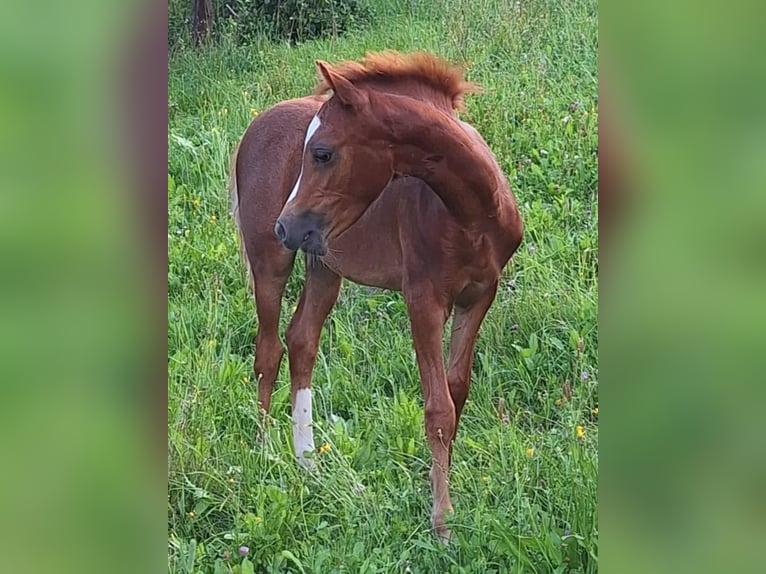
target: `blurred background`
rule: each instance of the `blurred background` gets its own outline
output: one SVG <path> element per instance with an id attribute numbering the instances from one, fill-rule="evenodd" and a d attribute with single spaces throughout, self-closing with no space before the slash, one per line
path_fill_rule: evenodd
<path id="1" fill-rule="evenodd" d="M 763 519 L 766 461 L 762 428 L 766 302 L 766 217 L 766 108 L 764 67 L 756 55 L 763 52 L 763 5 L 755 2 L 694 2 L 666 3 L 652 1 L 636 3 L 601 2 L 600 8 L 600 203 L 604 210 L 600 235 L 603 296 L 599 310 L 601 366 L 600 504 L 602 564 L 609 572 L 746 572 L 760 570 L 758 544 L 765 532 Z"/>
<path id="2" fill-rule="evenodd" d="M 164 197 L 166 86 L 166 8 L 161 4 L 88 1 L 4 4 L 0 25 L 0 438 L 0 508 L 0 572 L 150 572 L 164 565 L 165 463 L 165 203 Z"/>
<path id="3" fill-rule="evenodd" d="M 0 458 L 4 462 L 0 482 L 0 571 L 150 572 L 166 564 L 165 437 L 165 230 L 167 5 L 78 0 L 67 3 L 10 3 L 0 21 Z M 600 308 L 601 560 L 607 572 L 743 572 L 759 570 L 766 486 L 763 415 L 766 314 L 766 238 L 766 108 L 762 2 L 601 2 L 600 12 L 602 283 L 605 288 Z"/>

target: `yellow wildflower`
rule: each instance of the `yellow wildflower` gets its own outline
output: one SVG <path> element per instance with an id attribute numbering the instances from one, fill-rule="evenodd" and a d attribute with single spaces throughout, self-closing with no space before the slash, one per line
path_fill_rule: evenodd
<path id="1" fill-rule="evenodd" d="M 254 520 L 255 524 L 261 524 L 263 521 L 262 517 L 258 516 L 256 516 Z"/>
<path id="2" fill-rule="evenodd" d="M 534 448 L 532 447 L 526 449 L 526 453 L 527 457 L 531 458 L 534 454 Z"/>
<path id="3" fill-rule="evenodd" d="M 599 411 L 598 407 L 595 407 L 592 411 L 593 415 L 598 416 L 599 412 Z"/>
<path id="4" fill-rule="evenodd" d="M 242 382 L 246 384 L 250 383 L 249 382 L 249 377 L 245 376 L 243 377 L 242 378 Z"/>
<path id="5" fill-rule="evenodd" d="M 319 450 L 319 454 L 321 455 L 326 453 L 330 451 L 332 446 L 328 443 L 323 444 L 325 445 L 320 446 Z"/>
<path id="6" fill-rule="evenodd" d="M 228 480 L 228 481 L 230 484 L 234 484 L 234 478 L 230 477 Z"/>
<path id="7" fill-rule="evenodd" d="M 196 197 L 195 197 L 192 202 L 194 206 L 198 207 L 199 206 L 201 202 L 200 198 Z"/>
<path id="8" fill-rule="evenodd" d="M 564 400 L 563 398 L 557 398 L 555 402 L 556 406 L 561 406 L 563 404 Z"/>
<path id="9" fill-rule="evenodd" d="M 259 113 L 257 109 L 253 108 L 251 108 L 250 112 L 253 117 L 259 116 L 258 115 Z"/>
<path id="10" fill-rule="evenodd" d="M 576 434 L 578 439 L 583 439 L 585 436 L 585 430 L 582 425 L 577 425 L 576 430 Z"/>
<path id="11" fill-rule="evenodd" d="M 488 476 L 482 476 L 482 481 L 485 483 L 489 482 L 488 481 Z"/>
<path id="12" fill-rule="evenodd" d="M 191 511 L 187 513 L 187 516 L 190 518 L 194 518 L 196 514 L 195 513 L 194 511 Z"/>
<path id="13" fill-rule="evenodd" d="M 217 220 L 217 218 L 215 214 L 214 214 L 210 216 L 210 221 L 211 223 L 215 223 Z"/>

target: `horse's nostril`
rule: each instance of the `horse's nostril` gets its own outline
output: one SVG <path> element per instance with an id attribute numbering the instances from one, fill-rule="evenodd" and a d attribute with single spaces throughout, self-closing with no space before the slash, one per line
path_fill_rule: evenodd
<path id="1" fill-rule="evenodd" d="M 277 221 L 274 230 L 275 234 L 280 241 L 280 242 L 284 242 L 287 234 L 284 225 L 279 221 Z"/>

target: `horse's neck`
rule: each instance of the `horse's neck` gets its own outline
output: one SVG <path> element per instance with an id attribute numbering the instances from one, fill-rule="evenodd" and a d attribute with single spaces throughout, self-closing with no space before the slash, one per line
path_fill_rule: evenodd
<path id="1" fill-rule="evenodd" d="M 441 198 L 450 212 L 467 227 L 481 229 L 499 224 L 511 198 L 505 181 L 491 152 L 474 128 L 426 105 L 410 101 L 404 106 L 399 106 L 394 138 L 396 149 L 395 169 L 403 174 L 417 177 L 425 181 Z"/>

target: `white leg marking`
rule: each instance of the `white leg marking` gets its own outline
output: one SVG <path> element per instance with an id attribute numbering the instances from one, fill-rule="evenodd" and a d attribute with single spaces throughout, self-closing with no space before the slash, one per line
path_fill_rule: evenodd
<path id="1" fill-rule="evenodd" d="M 303 162 L 303 156 L 305 153 L 309 141 L 320 126 L 321 122 L 317 115 L 315 115 L 308 126 L 304 142 L 303 151 L 301 162 Z M 297 180 L 288 198 L 286 203 L 288 203 L 294 199 L 297 194 L 303 171 L 303 163 L 301 163 L 301 169 Z"/>
<path id="2" fill-rule="evenodd" d="M 314 442 L 312 424 L 312 398 L 311 389 L 299 389 L 296 393 L 294 406 L 292 413 L 294 449 L 299 462 L 303 466 L 307 468 L 312 468 L 314 464 L 313 460 L 304 456 L 304 452 L 314 452 Z"/>

